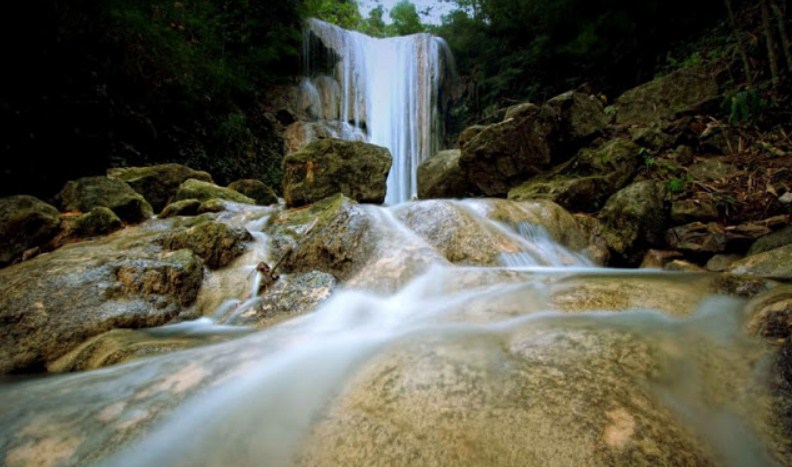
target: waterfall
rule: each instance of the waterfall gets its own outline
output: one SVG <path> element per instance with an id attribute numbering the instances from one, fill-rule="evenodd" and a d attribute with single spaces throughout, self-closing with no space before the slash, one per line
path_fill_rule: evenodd
<path id="1" fill-rule="evenodd" d="M 369 142 L 389 149 L 393 157 L 393 165 L 387 181 L 386 204 L 396 204 L 414 197 L 417 192 L 416 170 L 420 163 L 440 148 L 443 128 L 440 109 L 441 89 L 445 71 L 452 63 L 449 49 L 442 39 L 425 33 L 379 40 L 354 31 L 349 31 L 315 19 L 307 21 L 304 41 L 305 77 L 301 87 L 301 98 L 312 117 L 322 120 L 351 125 L 364 131 Z"/>

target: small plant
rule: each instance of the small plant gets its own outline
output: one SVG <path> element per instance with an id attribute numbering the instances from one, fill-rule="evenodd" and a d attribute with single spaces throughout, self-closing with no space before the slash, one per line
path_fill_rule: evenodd
<path id="1" fill-rule="evenodd" d="M 670 193 L 675 194 L 679 193 L 685 190 L 688 184 L 692 181 L 692 177 L 689 175 L 683 178 L 678 177 L 674 177 L 668 180 L 666 186 L 667 189 Z"/>
<path id="2" fill-rule="evenodd" d="M 724 110 L 729 113 L 729 122 L 733 125 L 750 126 L 754 126 L 758 123 L 761 113 L 764 108 L 764 104 L 755 89 L 747 89 L 727 94 L 723 102 L 722 106 Z"/>

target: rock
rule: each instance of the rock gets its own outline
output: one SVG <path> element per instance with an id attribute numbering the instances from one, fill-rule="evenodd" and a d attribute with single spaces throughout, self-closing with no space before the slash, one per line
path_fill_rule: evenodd
<path id="1" fill-rule="evenodd" d="M 95 207 L 90 212 L 81 215 L 74 219 L 76 227 L 76 234 L 85 237 L 89 237 L 108 234 L 123 228 L 123 222 L 113 211 L 106 207 Z"/>
<path id="2" fill-rule="evenodd" d="M 161 212 L 158 217 L 161 219 L 177 216 L 194 216 L 199 213 L 199 209 L 202 204 L 198 199 L 190 198 L 173 202 L 167 205 Z"/>
<path id="3" fill-rule="evenodd" d="M 357 201 L 367 203 L 383 203 L 386 192 L 386 182 L 392 159 L 387 149 L 363 142 L 352 142 L 335 139 L 325 139 L 311 143 L 299 151 L 287 155 L 283 161 L 283 193 L 287 206 L 292 207 L 309 204 L 339 193 Z"/>
<path id="4" fill-rule="evenodd" d="M 609 264 L 611 257 L 607 244 L 603 236 L 603 227 L 596 217 L 579 213 L 575 215 L 575 219 L 586 240 L 587 246 L 581 251 L 595 264 L 601 266 L 605 266 Z"/>
<path id="5" fill-rule="evenodd" d="M 142 196 L 125 183 L 119 180 L 106 177 L 99 176 L 95 177 L 87 177 L 67 182 L 57 197 L 63 211 L 77 211 L 86 213 L 97 207 L 106 207 L 110 209 L 123 221 L 131 223 L 139 223 L 153 216 L 152 207 Z"/>
<path id="6" fill-rule="evenodd" d="M 221 187 L 211 183 L 195 179 L 188 179 L 180 185 L 172 201 L 177 201 L 187 199 L 196 199 L 203 202 L 214 198 L 226 200 L 239 203 L 256 204 L 255 200 L 244 195 L 232 189 Z"/>
<path id="7" fill-rule="evenodd" d="M 462 198 L 471 196 L 477 192 L 476 187 L 467 180 L 459 165 L 459 160 L 461 156 L 461 150 L 453 149 L 438 152 L 420 164 L 417 170 L 418 195 L 420 199 L 443 198 Z"/>
<path id="8" fill-rule="evenodd" d="M 227 210 L 226 201 L 222 199 L 218 198 L 211 198 L 201 203 L 198 209 L 198 214 L 213 213 L 217 213 L 222 212 Z"/>
<path id="9" fill-rule="evenodd" d="M 695 199 L 681 199 L 672 201 L 671 206 L 671 221 L 675 224 L 685 224 L 698 221 L 703 222 L 713 221 L 719 219 L 719 213 L 711 198 L 705 199 L 693 198 Z"/>
<path id="10" fill-rule="evenodd" d="M 213 182 L 211 175 L 206 172 L 194 170 L 184 165 L 173 163 L 143 167 L 131 167 L 110 169 L 106 172 L 108 176 L 125 182 L 146 199 L 152 206 L 155 212 L 159 212 L 167 205 L 169 201 L 176 193 L 182 183 L 189 179 L 194 179 L 209 183 Z"/>
<path id="11" fill-rule="evenodd" d="M 701 222 L 695 222 L 687 224 L 669 229 L 666 235 L 666 240 L 669 246 L 673 248 L 696 253 L 721 253 L 726 251 L 728 240 L 726 232 L 723 226 L 717 223 L 712 222 L 705 224 Z"/>
<path id="12" fill-rule="evenodd" d="M 85 340 L 114 328 L 137 328 L 161 325 L 174 318 L 195 300 L 203 278 L 203 270 L 201 260 L 188 250 L 164 252 L 157 246 L 161 233 L 132 228 L 123 230 L 120 234 L 67 245 L 46 255 L 0 270 L 0 342 L 0 373 L 41 370 Z"/>
<path id="13" fill-rule="evenodd" d="M 212 269 L 223 268 L 245 251 L 245 242 L 252 240 L 250 233 L 241 228 L 231 227 L 221 222 L 209 221 L 192 226 L 185 230 L 172 233 L 163 239 L 164 247 L 171 250 L 189 249 L 204 260 L 207 266 Z"/>
<path id="14" fill-rule="evenodd" d="M 583 149 L 569 162 L 558 167 L 549 174 L 535 177 L 508 192 L 509 199 L 522 200 L 539 198 L 552 200 L 568 209 L 579 212 L 596 212 L 610 196 L 623 187 L 633 178 L 640 164 L 640 148 L 628 140 L 616 138 L 597 147 Z"/>
<path id="15" fill-rule="evenodd" d="M 538 111 L 539 107 L 535 104 L 530 102 L 524 102 L 507 108 L 504 115 L 503 121 L 512 119 L 519 118 L 526 115 L 530 115 Z M 481 129 L 485 126 L 478 125 L 470 128 L 477 128 Z"/>
<path id="16" fill-rule="evenodd" d="M 617 124 L 652 124 L 681 111 L 683 111 L 700 103 L 717 97 L 719 92 L 717 82 L 703 67 L 687 67 L 678 70 L 670 74 L 627 91 L 618 98 L 614 104 Z"/>
<path id="17" fill-rule="evenodd" d="M 739 174 L 739 170 L 733 165 L 724 161 L 720 158 L 708 158 L 696 162 L 688 168 L 688 173 L 693 179 L 707 182 L 717 180 L 733 177 Z"/>
<path id="18" fill-rule="evenodd" d="M 464 129 L 459 135 L 458 140 L 459 148 L 465 145 L 482 131 L 488 127 L 485 125 L 474 125 Z"/>
<path id="19" fill-rule="evenodd" d="M 736 262 L 744 258 L 742 255 L 732 254 L 715 254 L 706 264 L 706 270 L 713 272 L 724 272 L 730 269 L 731 266 Z"/>
<path id="20" fill-rule="evenodd" d="M 746 328 L 751 335 L 765 339 L 774 344 L 779 344 L 789 340 L 790 335 L 792 335 L 792 286 L 784 285 L 774 288 L 754 298 L 747 308 L 747 315 Z"/>
<path id="21" fill-rule="evenodd" d="M 324 139 L 333 138 L 341 139 L 349 141 L 356 141 L 365 142 L 367 138 L 366 134 L 358 128 L 347 123 L 339 121 L 320 120 L 311 122 L 298 121 L 288 126 L 284 132 L 287 153 L 296 152 L 312 142 Z"/>
<path id="22" fill-rule="evenodd" d="M 792 225 L 790 225 L 760 238 L 753 243 L 749 249 L 747 255 L 753 255 L 766 252 L 779 247 L 792 244 Z"/>
<path id="23" fill-rule="evenodd" d="M 639 268 L 661 269 L 671 262 L 682 258 L 682 254 L 677 251 L 651 249 L 646 252 Z"/>
<path id="24" fill-rule="evenodd" d="M 531 176 L 541 173 L 555 163 L 562 162 L 561 157 L 553 159 L 552 142 L 552 134 L 556 128 L 555 116 L 547 110 L 535 108 L 528 112 L 521 113 L 519 118 L 512 118 L 475 131 L 476 135 L 466 141 L 461 148 L 460 168 L 468 179 L 483 193 L 488 196 L 505 196 L 508 190 L 516 186 Z"/>
<path id="25" fill-rule="evenodd" d="M 634 127 L 628 128 L 633 141 L 641 146 L 653 149 L 657 151 L 675 144 L 678 135 L 672 135 L 665 132 L 657 125 L 653 125 L 649 127 Z"/>
<path id="26" fill-rule="evenodd" d="M 639 263 L 645 249 L 662 244 L 664 231 L 667 221 L 667 216 L 664 205 L 664 200 L 666 192 L 664 184 L 654 181 L 639 181 L 619 191 L 609 199 L 597 217 L 603 224 L 603 236 L 611 250 L 629 264 Z"/>
<path id="27" fill-rule="evenodd" d="M 248 326 L 254 326 L 258 328 L 265 328 L 283 320 L 307 313 L 315 309 L 330 297 L 337 284 L 336 280 L 333 275 L 317 271 L 312 271 L 305 273 L 284 275 L 270 287 L 246 309 L 230 320 L 229 324 Z"/>
<path id="28" fill-rule="evenodd" d="M 503 233 L 492 230 L 489 225 L 454 202 L 438 200 L 425 201 L 408 203 L 398 207 L 394 213 L 398 219 L 451 262 L 457 264 L 491 266 L 501 264 L 500 259 L 502 254 L 515 253 L 524 251 L 519 242 Z"/>
<path id="29" fill-rule="evenodd" d="M 788 191 L 778 198 L 778 201 L 783 204 L 786 205 L 792 204 L 792 191 Z"/>
<path id="30" fill-rule="evenodd" d="M 46 242 L 55 236 L 61 223 L 61 216 L 56 208 L 34 197 L 26 195 L 13 196 L 0 198 L 0 267 L 8 264 L 22 256 L 25 251 Z"/>
<path id="31" fill-rule="evenodd" d="M 707 270 L 697 265 L 685 260 L 679 259 L 674 259 L 666 264 L 663 268 L 669 271 L 684 272 L 702 273 L 707 272 Z"/>
<path id="32" fill-rule="evenodd" d="M 276 193 L 262 181 L 254 179 L 244 179 L 233 182 L 227 187 L 255 200 L 256 204 L 264 206 L 278 203 L 278 199 Z"/>
<path id="33" fill-rule="evenodd" d="M 792 244 L 749 256 L 733 264 L 730 271 L 735 274 L 786 280 L 792 279 Z"/>
<path id="34" fill-rule="evenodd" d="M 610 119 L 606 116 L 602 103 L 596 96 L 576 91 L 569 91 L 549 100 L 545 105 L 555 110 L 560 121 L 559 126 L 559 141 L 562 146 L 568 147 L 589 140 L 599 133 L 608 123 Z"/>

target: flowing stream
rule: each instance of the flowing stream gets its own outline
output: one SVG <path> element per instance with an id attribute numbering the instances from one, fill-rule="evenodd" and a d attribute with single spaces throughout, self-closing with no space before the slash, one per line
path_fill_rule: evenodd
<path id="1" fill-rule="evenodd" d="M 491 220 L 498 207 L 534 214 L 538 205 L 478 200 L 459 202 L 413 202 L 389 208 L 365 206 L 356 212 L 370 220 L 372 252 L 353 276 L 316 310 L 259 331 L 234 324 L 240 310 L 256 300 L 255 262 L 271 257 L 267 221 L 273 213 L 256 210 L 257 220 L 250 221 L 244 210 L 225 219 L 254 231 L 256 240 L 245 255 L 227 269 L 213 273 L 199 299 L 205 318 L 146 331 L 151 339 L 205 338 L 202 346 L 87 372 L 0 384 L 0 447 L 7 465 L 270 465 L 536 465 L 667 464 L 773 465 L 783 448 L 774 434 L 770 395 L 762 384 L 766 369 L 763 346 L 742 333 L 743 302 L 714 294 L 712 275 L 595 268 L 585 257 L 556 242 L 557 226 Z M 475 232 L 467 241 L 483 251 L 489 243 L 503 246 L 501 255 L 490 265 L 449 264 L 415 218 L 423 210 L 457 213 L 471 223 L 450 233 Z"/>

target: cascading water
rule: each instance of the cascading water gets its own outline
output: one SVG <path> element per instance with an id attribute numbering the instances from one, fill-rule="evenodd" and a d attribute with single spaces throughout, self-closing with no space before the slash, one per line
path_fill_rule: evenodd
<path id="1" fill-rule="evenodd" d="M 393 156 L 393 165 L 387 181 L 386 204 L 396 204 L 414 197 L 417 192 L 416 170 L 419 164 L 439 148 L 443 130 L 440 112 L 441 86 L 451 62 L 449 49 L 442 39 L 426 34 L 383 39 L 374 38 L 313 19 L 307 22 L 304 49 L 306 77 L 301 85 L 303 105 L 316 118 L 331 122 L 344 130 L 330 132 L 333 136 L 349 139 L 359 139 L 359 134 L 353 128 L 362 129 L 365 133 L 367 141 L 388 148 Z"/>

